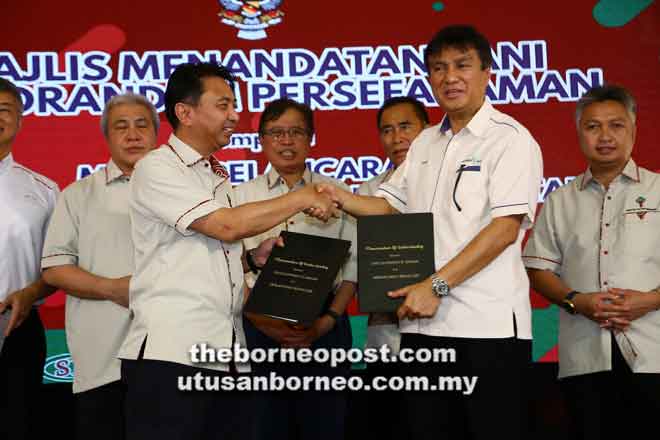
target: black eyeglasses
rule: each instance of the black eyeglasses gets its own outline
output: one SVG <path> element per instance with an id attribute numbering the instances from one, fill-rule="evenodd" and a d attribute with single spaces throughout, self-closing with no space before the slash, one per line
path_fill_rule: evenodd
<path id="1" fill-rule="evenodd" d="M 301 140 L 308 137 L 309 135 L 308 131 L 298 127 L 293 127 L 288 129 L 276 128 L 269 130 L 264 131 L 263 134 L 264 136 L 268 136 L 279 142 L 283 139 L 285 135 L 288 135 L 290 139 L 295 140 Z"/>

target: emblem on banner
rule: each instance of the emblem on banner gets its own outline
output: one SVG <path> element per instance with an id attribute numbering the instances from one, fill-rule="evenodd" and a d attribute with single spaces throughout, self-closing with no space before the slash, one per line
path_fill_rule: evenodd
<path id="1" fill-rule="evenodd" d="M 283 0 L 270 0 L 252 1 L 230 0 L 218 0 L 223 8 L 218 14 L 223 24 L 235 27 L 239 30 L 237 36 L 242 39 L 253 40 L 265 39 L 267 36 L 265 29 L 281 22 L 284 15 L 278 8 Z"/>

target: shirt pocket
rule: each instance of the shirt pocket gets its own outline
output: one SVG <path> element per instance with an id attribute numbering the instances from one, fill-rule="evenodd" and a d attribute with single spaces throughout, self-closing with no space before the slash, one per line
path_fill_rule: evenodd
<path id="1" fill-rule="evenodd" d="M 624 254 L 653 259 L 660 260 L 660 211 L 656 210 L 642 211 L 637 211 L 624 213 L 624 231 L 623 235 L 624 245 Z"/>
<path id="2" fill-rule="evenodd" d="M 485 190 L 485 183 L 481 164 L 461 164 L 456 170 L 453 177 L 452 186 L 449 196 L 451 197 L 450 203 L 452 208 L 465 213 L 481 212 L 485 202 L 484 198 L 487 193 Z"/>

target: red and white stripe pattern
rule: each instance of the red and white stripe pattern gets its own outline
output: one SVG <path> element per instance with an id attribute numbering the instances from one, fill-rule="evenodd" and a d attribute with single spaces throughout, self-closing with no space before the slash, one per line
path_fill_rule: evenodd
<path id="1" fill-rule="evenodd" d="M 213 156 L 211 155 L 208 160 L 214 173 L 215 174 L 220 177 L 224 179 L 228 179 L 229 178 L 229 174 L 225 167 Z"/>

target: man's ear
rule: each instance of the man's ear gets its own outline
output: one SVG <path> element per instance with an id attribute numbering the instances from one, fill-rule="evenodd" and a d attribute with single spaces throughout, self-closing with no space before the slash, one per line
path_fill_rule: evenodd
<path id="1" fill-rule="evenodd" d="M 192 125 L 193 116 L 194 112 L 194 108 L 190 105 L 182 102 L 175 103 L 175 114 L 181 125 L 188 126 Z"/>

